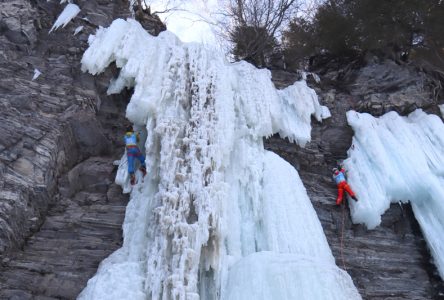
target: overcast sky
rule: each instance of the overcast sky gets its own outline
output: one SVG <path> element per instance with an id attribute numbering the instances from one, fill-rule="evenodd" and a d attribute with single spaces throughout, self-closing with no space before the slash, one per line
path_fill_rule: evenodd
<path id="1" fill-rule="evenodd" d="M 220 11 L 223 11 L 222 7 L 228 0 L 145 0 L 147 4 L 151 5 L 151 12 L 163 11 L 167 8 L 177 8 L 167 13 L 161 13 L 157 15 L 166 23 L 168 30 L 174 33 L 184 42 L 197 42 L 216 46 L 220 48 L 228 49 L 228 43 L 219 37 L 221 36 L 216 33 L 222 30 L 210 23 L 216 23 L 216 19 L 221 19 Z M 321 0 L 304 0 L 306 8 Z"/>
<path id="2" fill-rule="evenodd" d="M 204 20 L 212 21 L 214 14 L 218 8 L 218 0 L 189 0 L 185 1 L 175 0 L 171 1 L 159 0 L 151 0 L 151 10 L 152 12 L 165 10 L 166 3 L 170 2 L 170 7 L 175 7 L 179 9 L 167 13 L 159 14 L 160 18 L 166 23 L 168 30 L 176 34 L 183 42 L 198 42 L 212 45 L 216 44 L 216 40 L 213 27 L 207 22 Z"/>

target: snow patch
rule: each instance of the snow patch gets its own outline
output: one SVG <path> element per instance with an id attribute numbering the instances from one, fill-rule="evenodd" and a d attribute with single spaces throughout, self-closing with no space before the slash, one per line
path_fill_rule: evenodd
<path id="1" fill-rule="evenodd" d="M 320 83 L 321 79 L 320 78 L 317 74 L 312 72 L 307 72 L 303 71 L 301 72 L 302 78 L 303 80 L 307 80 L 307 79 L 308 76 L 312 76 L 316 83 Z"/>
<path id="2" fill-rule="evenodd" d="M 391 203 L 411 201 L 415 216 L 421 227 L 442 278 L 444 278 L 444 242 L 442 238 L 444 234 L 444 201 L 444 124 L 438 116 L 427 114 L 421 110 L 416 110 L 407 117 L 401 117 L 395 112 L 389 112 L 378 119 L 368 114 L 351 111 L 347 112 L 347 119 L 355 133 L 352 146 L 348 152 L 349 158 L 345 161 L 345 165 L 348 170 L 348 181 L 357 194 L 359 202 L 350 202 L 352 216 L 354 223 L 365 223 L 370 230 L 381 224 L 381 216 L 389 207 Z"/>
<path id="3" fill-rule="evenodd" d="M 49 32 L 50 34 L 53 30 L 57 30 L 60 26 L 64 27 L 74 18 L 75 18 L 80 11 L 80 7 L 75 4 L 69 3 L 62 12 L 59 16 Z"/>
<path id="4" fill-rule="evenodd" d="M 42 73 L 37 69 L 35 67 L 34 72 L 34 74 L 32 80 L 33 81 L 37 79 Z"/>
<path id="5" fill-rule="evenodd" d="M 328 110 L 319 104 L 316 94 L 303 80 L 283 90 L 275 90 L 269 70 L 260 70 L 245 62 L 228 63 L 221 52 L 198 44 L 184 44 L 168 31 L 156 37 L 150 36 L 135 20 L 114 20 L 109 28 L 101 28 L 89 40 L 90 45 L 82 59 L 82 70 L 95 74 L 101 73 L 113 61 L 120 70 L 119 76 L 110 83 L 108 94 L 118 93 L 126 87 L 135 87 L 125 115 L 139 128 L 147 129 L 143 137 L 148 174 L 143 182 L 131 188 L 128 183 L 126 155 L 120 160 L 116 181 L 126 190 L 132 190 L 123 226 L 124 242 L 122 247 L 101 263 L 97 273 L 80 295 L 78 299 L 245 299 L 246 295 L 258 295 L 257 299 L 292 299 L 302 291 L 307 299 L 361 299 L 349 275 L 337 267 L 318 219 L 296 170 L 276 154 L 264 150 L 263 137 L 277 133 L 302 145 L 310 141 L 311 115 L 321 122 Z M 259 295 L 251 277 L 257 280 L 265 294 Z M 308 279 L 299 280 L 305 273 Z"/>
<path id="6" fill-rule="evenodd" d="M 73 35 L 77 35 L 79 33 L 83 30 L 84 26 L 78 26 L 75 30 Z"/>

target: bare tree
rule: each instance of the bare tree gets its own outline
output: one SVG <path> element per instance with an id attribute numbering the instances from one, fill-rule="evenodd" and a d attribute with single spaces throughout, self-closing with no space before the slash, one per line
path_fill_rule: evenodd
<path id="1" fill-rule="evenodd" d="M 151 6 L 152 1 L 146 0 L 130 0 L 130 4 L 131 8 L 136 15 L 138 13 L 136 12 L 143 13 L 141 12 L 146 13 L 150 15 L 157 15 L 167 13 L 174 11 L 181 11 L 184 10 L 179 8 L 180 4 L 184 2 L 183 0 L 168 0 L 163 2 L 163 9 L 161 10 L 152 10 L 152 4 Z"/>
<path id="2" fill-rule="evenodd" d="M 288 24 L 290 18 L 298 12 L 302 4 L 302 0 L 228 0 L 228 4 L 225 11 L 220 13 L 228 20 L 223 26 L 225 35 L 234 45 L 232 52 L 236 59 L 244 59 L 253 63 L 258 66 L 264 66 L 266 63 L 266 58 L 273 50 L 277 44 L 277 39 L 280 35 L 283 25 Z"/>

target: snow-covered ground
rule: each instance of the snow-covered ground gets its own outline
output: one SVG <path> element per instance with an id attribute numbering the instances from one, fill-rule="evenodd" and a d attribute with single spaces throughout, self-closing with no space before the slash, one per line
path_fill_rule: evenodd
<path id="1" fill-rule="evenodd" d="M 336 266 L 319 221 L 296 170 L 277 155 L 264 150 L 262 138 L 277 132 L 303 146 L 310 138 L 310 118 L 312 114 L 320 121 L 329 115 L 328 109 L 319 104 L 316 94 L 302 80 L 282 91 L 275 90 L 269 71 L 257 69 L 244 62 L 229 64 L 219 51 L 196 44 L 183 44 L 172 33 L 164 32 L 155 38 L 146 33 L 138 23 L 132 20 L 115 20 L 109 28 L 101 29 L 89 39 L 90 46 L 82 58 L 82 69 L 96 75 L 114 61 L 121 70 L 118 78 L 111 82 L 108 93 L 118 93 L 125 87 L 135 87 L 127 111 L 127 117 L 146 135 L 145 147 L 148 175 L 133 188 L 124 223 L 124 242 L 122 247 L 101 263 L 97 273 L 88 283 L 78 299 L 339 299 L 361 299 L 348 273 Z M 123 155 L 116 180 L 125 189 L 129 189 L 125 155 Z"/>
<path id="2" fill-rule="evenodd" d="M 347 112 L 347 118 L 355 133 L 352 146 L 348 152 L 349 158 L 344 162 L 349 171 L 348 178 L 359 199 L 358 203 L 350 202 L 353 221 L 357 223 L 365 223 L 368 228 L 374 228 L 380 224 L 382 215 L 389 207 L 391 203 L 411 201 L 415 216 L 421 227 L 442 278 L 444 278 L 444 229 L 444 167 L 444 124 L 438 116 L 427 114 L 421 110 L 417 110 L 406 117 L 401 117 L 395 112 L 390 112 L 379 118 L 374 117 L 365 113 L 361 114 L 353 111 Z"/>

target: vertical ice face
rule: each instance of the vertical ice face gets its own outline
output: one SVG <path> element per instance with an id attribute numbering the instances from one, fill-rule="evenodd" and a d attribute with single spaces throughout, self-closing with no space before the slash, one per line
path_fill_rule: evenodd
<path id="1" fill-rule="evenodd" d="M 125 218 L 123 247 L 103 261 L 98 271 L 81 294 L 79 299 L 253 299 L 294 299 L 297 294 L 299 299 L 361 299 L 350 277 L 336 266 L 319 222 L 296 170 L 276 155 L 264 150 L 262 139 L 276 132 L 302 145 L 310 140 L 310 116 L 314 115 L 319 120 L 328 116 L 328 110 L 321 106 L 314 91 L 301 81 L 280 92 L 274 88 L 269 71 L 259 70 L 244 62 L 229 64 L 220 53 L 197 44 L 182 44 L 172 33 L 165 32 L 156 37 L 149 36 L 136 21 L 115 20 L 108 29 L 100 29 L 89 41 L 90 45 L 82 60 L 82 69 L 96 75 L 114 61 L 121 73 L 109 86 L 108 93 L 118 93 L 125 87 L 135 87 L 127 111 L 127 116 L 137 127 L 146 129 L 145 148 L 148 174 L 143 182 L 139 182 L 132 191 Z M 128 190 L 126 163 L 124 156 L 115 180 Z"/>
<path id="2" fill-rule="evenodd" d="M 350 184 L 357 193 L 360 202 L 350 204 L 354 222 L 366 224 L 370 229 L 379 225 L 381 221 L 381 216 L 389 207 L 391 203 L 411 201 L 415 216 L 421 227 L 442 278 L 444 278 L 444 243 L 442 238 L 444 234 L 444 124 L 437 115 L 428 115 L 421 110 L 417 110 L 405 118 L 392 111 L 377 119 L 368 114 L 360 114 L 353 111 L 347 112 L 347 118 L 355 133 L 352 146 L 348 152 L 349 156 L 345 163 L 349 172 L 348 176 Z"/>

